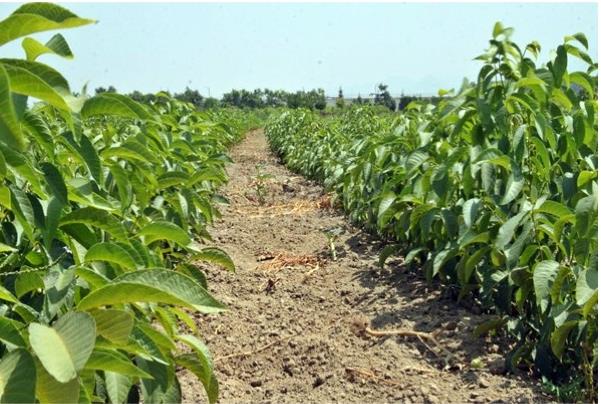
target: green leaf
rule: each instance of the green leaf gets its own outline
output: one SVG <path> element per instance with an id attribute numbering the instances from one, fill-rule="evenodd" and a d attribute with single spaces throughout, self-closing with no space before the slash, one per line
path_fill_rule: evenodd
<path id="1" fill-rule="evenodd" d="M 113 163 L 110 167 L 110 171 L 113 178 L 116 184 L 119 196 L 121 202 L 122 208 L 126 208 L 130 206 L 132 202 L 133 197 L 132 186 L 127 173 L 118 163 Z"/>
<path id="2" fill-rule="evenodd" d="M 470 255 L 466 260 L 465 263 L 461 269 L 458 274 L 459 276 L 460 282 L 463 286 L 468 284 L 476 266 L 482 259 L 486 253 L 490 251 L 490 247 L 486 246 L 485 247 L 481 247 Z"/>
<path id="3" fill-rule="evenodd" d="M 47 249 L 49 250 L 52 242 L 55 237 L 59 222 L 62 215 L 64 204 L 57 199 L 53 197 L 49 202 L 47 207 L 45 227 L 44 236 L 44 242 Z"/>
<path id="4" fill-rule="evenodd" d="M 589 303 L 591 299 L 597 300 L 598 282 L 598 271 L 595 269 L 588 269 L 580 273 L 577 280 L 575 292 L 576 301 L 579 306 L 583 306 Z"/>
<path id="5" fill-rule="evenodd" d="M 409 172 L 419 168 L 429 157 L 428 153 L 422 150 L 417 150 L 412 153 L 408 156 L 406 163 L 406 170 Z"/>
<path id="6" fill-rule="evenodd" d="M 129 358 L 115 350 L 99 349 L 95 349 L 90 356 L 85 366 L 86 369 L 109 371 L 132 377 L 148 378 L 152 378 L 152 376 L 135 366 Z"/>
<path id="7" fill-rule="evenodd" d="M 531 140 L 534 145 L 536 149 L 536 158 L 540 159 L 542 162 L 543 169 L 548 172 L 551 168 L 551 162 L 549 154 L 547 147 L 538 137 L 532 136 Z"/>
<path id="8" fill-rule="evenodd" d="M 494 39 L 495 38 L 502 34 L 504 30 L 504 28 L 501 22 L 497 21 L 494 26 L 493 29 L 493 31 L 492 35 Z"/>
<path id="9" fill-rule="evenodd" d="M 595 219 L 597 215 L 597 201 L 595 195 L 590 195 L 579 200 L 577 204 L 575 209 L 576 221 L 575 226 L 576 230 L 580 235 L 584 236 L 588 235 L 590 229 L 591 229 Z"/>
<path id="10" fill-rule="evenodd" d="M 567 54 L 566 50 L 563 45 L 558 46 L 556 51 L 557 55 L 555 60 L 553 63 L 553 74 L 556 87 L 560 87 L 562 82 L 563 76 L 565 74 L 567 66 Z"/>
<path id="11" fill-rule="evenodd" d="M 15 93 L 33 97 L 45 101 L 59 109 L 69 111 L 69 107 L 63 96 L 69 93 L 69 87 L 68 83 L 60 73 L 46 65 L 36 62 L 14 59 L 0 59 L 0 62 L 4 67 L 9 78 L 11 91 Z"/>
<path id="12" fill-rule="evenodd" d="M 23 349 L 16 349 L 4 355 L 0 364 L 0 403 L 35 403 L 35 387 L 36 373 L 35 364 L 30 353 Z"/>
<path id="13" fill-rule="evenodd" d="M 83 258 L 85 255 L 86 249 L 90 247 L 98 242 L 98 238 L 96 234 L 86 226 L 82 224 L 69 224 L 61 227 L 62 231 L 83 247 L 83 250 L 74 246 L 73 252 L 77 254 L 78 262 L 83 262 Z"/>
<path id="14" fill-rule="evenodd" d="M 531 52 L 535 58 L 537 58 L 540 52 L 541 47 L 539 43 L 536 41 L 532 41 L 526 46 L 526 50 Z"/>
<path id="15" fill-rule="evenodd" d="M 184 247 L 191 243 L 191 240 L 187 233 L 180 227 L 173 223 L 165 221 L 157 221 L 147 225 L 139 231 L 139 235 L 144 236 L 144 240 L 147 245 L 157 240 L 166 240 L 173 241 Z"/>
<path id="16" fill-rule="evenodd" d="M 125 95 L 114 93 L 101 93 L 87 100 L 84 104 L 80 112 L 83 118 L 88 118 L 96 116 L 117 116 L 136 119 L 149 120 L 154 119 L 143 106 Z"/>
<path id="17" fill-rule="evenodd" d="M 29 3 L 23 5 L 16 10 L 7 18 L 0 22 L 0 45 L 4 44 L 20 37 L 39 32 L 57 29 L 71 28 L 89 24 L 95 22 L 92 20 L 80 18 L 68 10 L 55 4 L 47 3 Z"/>
<path id="18" fill-rule="evenodd" d="M 101 161 L 96 149 L 87 136 L 82 134 L 81 139 L 81 143 L 79 148 L 79 152 L 84 160 L 87 167 L 91 174 L 98 183 L 103 183 L 103 177 L 102 166 Z"/>
<path id="19" fill-rule="evenodd" d="M 19 251 L 15 248 L 10 246 L 3 243 L 0 243 L 0 253 L 10 252 L 14 252 Z"/>
<path id="20" fill-rule="evenodd" d="M 508 267 L 512 267 L 517 264 L 527 243 L 531 241 L 533 237 L 533 228 L 534 226 L 529 217 L 525 222 L 524 225 L 519 233 L 516 233 L 515 241 L 507 248 L 504 249 L 504 253 L 506 258 L 507 258 L 506 263 Z"/>
<path id="21" fill-rule="evenodd" d="M 570 332 L 579 322 L 575 320 L 571 320 L 573 321 L 568 321 L 553 331 L 551 335 L 551 348 L 556 357 L 560 359 L 563 355 L 565 348 L 565 343 Z"/>
<path id="22" fill-rule="evenodd" d="M 72 59 L 73 55 L 69 46 L 64 37 L 60 34 L 56 34 L 48 41 L 47 41 L 45 45 L 32 38 L 25 38 L 22 42 L 22 46 L 26 53 L 27 60 L 33 61 L 43 54 L 54 54 L 68 59 Z"/>
<path id="23" fill-rule="evenodd" d="M 546 310 L 548 298 L 551 292 L 551 289 L 560 267 L 558 262 L 550 260 L 545 260 L 536 264 L 533 271 L 533 285 L 537 303 L 541 308 L 542 312 Z"/>
<path id="24" fill-rule="evenodd" d="M 162 174 L 157 178 L 159 187 L 159 189 L 164 189 L 173 186 L 185 184 L 189 179 L 190 177 L 187 173 L 179 171 L 172 171 Z"/>
<path id="25" fill-rule="evenodd" d="M 203 342 L 193 335 L 183 334 L 185 335 L 178 335 L 177 339 L 185 344 L 193 350 L 199 357 L 199 358 L 207 369 L 209 373 L 213 373 L 213 362 L 211 354 L 209 349 Z"/>
<path id="26" fill-rule="evenodd" d="M 109 305 L 131 303 L 154 302 L 185 306 L 206 313 L 218 312 L 223 310 L 224 306 L 218 302 L 203 288 L 193 279 L 183 274 L 168 270 L 155 269 L 153 270 L 140 270 L 127 273 L 115 278 L 112 283 L 95 290 L 83 298 L 78 305 L 79 309 L 84 310 Z"/>
<path id="27" fill-rule="evenodd" d="M 191 187 L 199 182 L 204 181 L 211 181 L 219 184 L 227 182 L 227 177 L 223 171 L 213 167 L 209 166 L 202 170 L 198 171 L 192 175 L 186 183 L 186 187 Z"/>
<path id="28" fill-rule="evenodd" d="M 98 261 L 105 261 L 117 264 L 127 269 L 132 270 L 136 269 L 137 266 L 135 261 L 129 253 L 122 247 L 116 244 L 108 242 L 103 242 L 92 245 L 85 255 L 85 262 Z"/>
<path id="29" fill-rule="evenodd" d="M 41 168 L 44 174 L 44 177 L 52 193 L 58 201 L 60 201 L 64 205 L 68 205 L 68 191 L 62 176 L 59 170 L 55 166 L 50 163 L 45 162 L 41 164 Z"/>
<path id="30" fill-rule="evenodd" d="M 118 373 L 107 371 L 105 374 L 105 378 L 106 390 L 111 403 L 125 403 L 127 399 L 129 391 L 131 387 L 132 383 L 130 378 L 124 375 Z"/>
<path id="31" fill-rule="evenodd" d="M 92 290 L 104 286 L 110 282 L 108 278 L 92 269 L 81 266 L 76 268 L 76 275 L 85 281 Z"/>
<path id="32" fill-rule="evenodd" d="M 578 41 L 579 42 L 587 49 L 588 49 L 588 41 L 584 33 L 579 32 L 579 33 L 574 34 L 569 36 L 565 36 L 564 38 L 564 42 L 568 42 L 574 40 Z"/>
<path id="33" fill-rule="evenodd" d="M 535 211 L 538 212 L 547 213 L 560 218 L 572 214 L 572 212 L 569 207 L 558 202 L 547 200 Z"/>
<path id="34" fill-rule="evenodd" d="M 487 231 L 480 233 L 476 234 L 471 231 L 467 231 L 469 232 L 464 233 L 459 240 L 459 245 L 461 249 L 465 249 L 468 245 L 482 243 L 488 244 L 490 239 L 490 233 Z"/>
<path id="35" fill-rule="evenodd" d="M 36 387 L 36 394 L 41 404 L 42 403 L 53 403 L 57 404 L 70 403 L 74 403 L 78 402 L 79 396 L 80 386 L 78 378 L 74 378 L 66 383 L 61 383 L 49 374 L 39 361 L 36 361 L 36 370 L 37 374 Z"/>
<path id="36" fill-rule="evenodd" d="M 14 320 L 11 320 L 6 317 L 2 316 L 0 319 L 0 341 L 10 346 L 11 345 L 15 347 L 26 347 L 26 343 L 21 334 L 17 326 L 19 323 Z"/>
<path id="37" fill-rule="evenodd" d="M 555 88 L 552 91 L 550 101 L 557 105 L 559 107 L 563 108 L 568 111 L 572 109 L 573 105 L 569 98 L 567 96 L 561 89 Z"/>
<path id="38" fill-rule="evenodd" d="M 193 332 L 196 333 L 198 332 L 198 328 L 195 319 L 187 312 L 185 310 L 173 307 L 169 311 L 173 314 L 182 322 Z"/>
<path id="39" fill-rule="evenodd" d="M 436 254 L 434 258 L 433 265 L 433 270 L 432 277 L 436 276 L 439 272 L 441 268 L 448 260 L 452 258 L 457 254 L 457 250 L 454 248 L 446 248 Z"/>
<path id="40" fill-rule="evenodd" d="M 564 46 L 568 54 L 572 55 L 583 61 L 589 65 L 588 71 L 590 72 L 594 71 L 590 69 L 596 64 L 586 52 L 582 50 L 577 47 L 570 44 L 564 44 Z"/>
<path id="41" fill-rule="evenodd" d="M 386 191 L 381 195 L 380 200 L 378 211 L 378 221 L 380 228 L 386 225 L 389 219 L 392 214 L 389 210 L 394 204 L 396 200 L 396 194 L 390 191 Z"/>
<path id="42" fill-rule="evenodd" d="M 11 205 L 13 212 L 24 231 L 30 240 L 34 240 L 33 232 L 36 221 L 34 215 L 34 211 L 31 202 L 26 193 L 18 188 L 11 185 L 10 187 L 11 195 Z"/>
<path id="43" fill-rule="evenodd" d="M 527 212 L 521 212 L 516 215 L 512 217 L 508 220 L 500 227 L 495 240 L 495 245 L 498 249 L 503 250 L 516 234 L 516 230 L 520 225 Z"/>
<path id="44" fill-rule="evenodd" d="M 511 169 L 511 160 L 508 156 L 504 155 L 500 155 L 486 160 L 483 162 L 487 162 L 490 164 L 502 167 L 503 168 L 508 171 Z"/>
<path id="45" fill-rule="evenodd" d="M 0 141 L 4 142 L 8 146 L 20 150 L 24 149 L 25 142 L 15 110 L 11 93 L 8 74 L 0 62 Z"/>
<path id="46" fill-rule="evenodd" d="M 45 288 L 44 282 L 42 277 L 39 273 L 35 272 L 24 272 L 17 275 L 14 287 L 17 297 L 20 298 L 24 295 L 32 291 L 41 290 Z"/>
<path id="47" fill-rule="evenodd" d="M 189 370 L 201 380 L 205 389 L 209 403 L 214 403 L 218 400 L 219 388 L 218 381 L 214 374 L 208 371 L 205 365 L 198 356 L 191 354 L 183 354 L 175 358 L 177 365 L 181 366 Z"/>
<path id="48" fill-rule="evenodd" d="M 185 263 L 180 263 L 175 269 L 176 271 L 181 272 L 189 276 L 201 285 L 204 289 L 208 288 L 207 284 L 206 277 L 202 270 L 196 266 L 191 264 Z"/>
<path id="49" fill-rule="evenodd" d="M 79 372 L 84 366 L 91 354 L 94 347 L 96 335 L 94 320 L 89 314 L 80 312 L 70 312 L 62 316 L 52 327 L 32 322 L 29 326 L 29 339 L 33 350 L 48 373 L 61 383 L 66 383 L 75 378 Z"/>
<path id="50" fill-rule="evenodd" d="M 148 373 L 156 377 L 155 373 L 147 367 L 143 366 L 141 361 L 138 359 L 142 359 L 155 362 L 156 365 L 168 365 L 167 359 L 155 341 L 151 338 L 138 327 L 134 327 L 132 334 L 131 341 L 135 343 L 136 347 L 134 348 L 137 350 L 131 352 L 137 354 L 136 365 Z"/>
<path id="51" fill-rule="evenodd" d="M 579 173 L 577 180 L 577 185 L 580 189 L 581 188 L 585 186 L 591 181 L 597 178 L 597 172 L 595 171 L 583 171 Z"/>
<path id="52" fill-rule="evenodd" d="M 520 193 L 524 185 L 524 179 L 521 172 L 520 168 L 514 163 L 512 163 L 512 169 L 507 182 L 505 192 L 503 197 L 500 202 L 500 205 L 505 205 L 513 201 Z"/>
<path id="53" fill-rule="evenodd" d="M 383 268 L 386 261 L 390 256 L 394 254 L 399 252 L 399 245 L 395 244 L 391 244 L 393 245 L 388 245 L 383 248 L 379 254 L 378 265 L 381 268 Z"/>
<path id="54" fill-rule="evenodd" d="M 569 76 L 570 83 L 576 84 L 586 91 L 589 97 L 593 98 L 595 93 L 589 77 L 586 73 L 580 72 L 571 72 Z"/>
<path id="55" fill-rule="evenodd" d="M 472 226 L 475 222 L 477 218 L 482 204 L 480 198 L 473 198 L 466 201 L 465 202 L 462 207 L 464 223 L 468 228 Z"/>
<path id="56" fill-rule="evenodd" d="M 135 332 L 140 332 L 144 334 L 148 337 L 164 352 L 168 352 L 175 351 L 177 348 L 172 338 L 156 328 L 149 325 L 143 322 L 138 322 L 135 329 Z"/>
<path id="57" fill-rule="evenodd" d="M 415 229 L 419 224 L 421 219 L 425 216 L 431 211 L 436 208 L 432 205 L 428 204 L 421 205 L 417 205 L 411 210 L 410 221 L 410 225 L 411 229 Z"/>
<path id="58" fill-rule="evenodd" d="M 561 304 L 564 298 L 561 296 L 565 281 L 567 279 L 573 274 L 570 268 L 565 266 L 561 266 L 556 276 L 550 291 L 551 302 L 555 305 Z"/>
<path id="59" fill-rule="evenodd" d="M 2 286 L 0 286 L 0 300 L 2 300 L 13 303 L 18 303 L 18 300 L 9 290 Z"/>
<path id="60" fill-rule="evenodd" d="M 9 172 L 8 166 L 5 159 L 3 154 L 0 151 L 0 178 L 3 178 L 7 176 Z M 0 130 L 4 130 L 5 129 L 1 129 L 0 127 Z"/>
<path id="61" fill-rule="evenodd" d="M 139 165 L 138 161 L 145 164 L 150 163 L 158 163 L 157 156 L 140 143 L 132 140 L 130 140 L 121 146 L 113 147 L 108 148 L 102 151 L 102 155 L 105 160 L 111 157 L 117 157 L 128 160 L 133 163 Z"/>
<path id="62" fill-rule="evenodd" d="M 127 344 L 134 325 L 134 319 L 132 314 L 124 310 L 110 309 L 105 309 L 101 310 L 95 310 L 90 313 L 95 318 L 97 333 L 112 342 L 118 345 L 123 345 Z"/>
<path id="63" fill-rule="evenodd" d="M 141 387 L 144 402 L 154 403 L 169 402 L 179 402 L 179 400 L 175 401 L 169 401 L 165 399 L 165 394 L 170 384 L 175 383 L 174 372 L 174 366 L 170 366 L 154 361 L 149 361 L 142 358 L 136 358 L 137 365 L 144 370 L 153 375 L 154 379 L 141 379 Z"/>
<path id="64" fill-rule="evenodd" d="M 59 223 L 61 227 L 70 224 L 86 224 L 103 230 L 110 234 L 119 241 L 127 242 L 127 234 L 123 224 L 112 215 L 105 211 L 90 207 L 87 207 L 75 210 L 68 214 L 62 217 Z"/>
<path id="65" fill-rule="evenodd" d="M 488 320 L 478 325 L 473 331 L 473 336 L 479 337 L 486 334 L 492 330 L 498 329 L 504 325 L 509 320 L 505 317 L 502 317 Z"/>
<path id="66" fill-rule="evenodd" d="M 83 370 L 79 378 L 80 390 L 80 395 L 78 400 L 79 404 L 92 404 L 93 400 L 97 399 L 94 394 L 96 386 L 96 372 L 92 371 L 87 371 Z"/>
<path id="67" fill-rule="evenodd" d="M 235 265 L 231 258 L 226 252 L 219 248 L 212 247 L 202 249 L 200 252 L 194 254 L 192 258 L 196 260 L 207 262 L 220 265 L 226 269 L 231 271 L 235 271 Z"/>
<path id="68" fill-rule="evenodd" d="M 546 86 L 545 81 L 536 76 L 527 76 L 529 77 L 524 77 L 518 80 L 515 87 L 520 88 L 525 87 L 533 89 L 534 91 L 541 90 L 546 90 Z"/>

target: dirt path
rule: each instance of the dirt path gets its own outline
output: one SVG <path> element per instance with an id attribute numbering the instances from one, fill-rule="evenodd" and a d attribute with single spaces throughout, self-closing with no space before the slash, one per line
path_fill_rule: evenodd
<path id="1" fill-rule="evenodd" d="M 524 380 L 502 374 L 504 348 L 471 336 L 470 329 L 487 318 L 429 288 L 418 275 L 407 270 L 397 260 L 381 270 L 376 266 L 381 244 L 348 224 L 341 212 L 323 208 L 323 189 L 286 170 L 270 153 L 263 133 L 257 130 L 231 152 L 233 163 L 228 169 L 231 179 L 223 193 L 232 203 L 222 210 L 223 218 L 211 229 L 216 245 L 226 250 L 237 264 L 237 273 L 229 273 L 215 269 L 208 270 L 209 286 L 213 294 L 229 306 L 230 311 L 220 316 L 198 316 L 200 330 L 214 355 L 220 387 L 220 402 L 322 403 L 327 402 L 396 402 L 544 401 L 532 379 Z M 453 355 L 446 354 L 431 341 L 414 337 L 365 337 L 358 334 L 364 322 L 374 329 L 402 329 L 437 333 L 437 341 Z M 267 204 L 278 208 L 261 209 L 252 185 L 258 165 L 263 165 L 262 172 L 274 176 L 269 180 Z M 204 401 L 202 386 L 191 377 L 185 377 L 181 383 L 186 402 Z M 336 242 L 338 261 L 332 260 L 323 228 L 339 228 L 345 231 Z M 307 263 L 287 268 L 269 268 L 281 252 L 289 259 Z M 470 362 L 477 357 L 483 366 L 477 370 L 470 368 Z M 314 264 L 316 259 L 322 263 L 316 270 Z"/>

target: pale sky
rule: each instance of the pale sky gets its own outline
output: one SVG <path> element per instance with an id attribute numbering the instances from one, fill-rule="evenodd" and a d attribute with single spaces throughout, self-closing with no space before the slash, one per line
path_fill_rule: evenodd
<path id="1" fill-rule="evenodd" d="M 537 40 L 543 48 L 538 64 L 548 61 L 551 50 L 563 42 L 564 35 L 582 32 L 589 38 L 591 56 L 597 61 L 597 3 L 508 3 L 420 4 L 416 3 L 378 4 L 306 4 L 158 3 L 69 3 L 64 5 L 80 16 L 99 20 L 96 25 L 61 31 L 71 46 L 76 59 L 65 61 L 49 54 L 39 59 L 62 72 L 77 92 L 87 81 L 90 88 L 113 85 L 121 92 L 136 90 L 151 92 L 162 90 L 181 91 L 187 86 L 216 97 L 233 88 L 264 88 L 294 90 L 322 87 L 330 95 L 335 95 L 341 86 L 346 96 L 368 95 L 380 81 L 388 84 L 392 94 L 434 94 L 441 88 L 458 88 L 464 77 L 476 78 L 480 63 L 472 59 L 487 47 L 495 20 L 515 28 L 514 40 L 523 48 L 530 40 Z M 21 57 L 20 39 L 0 48 L 0 57 Z M 19 5 L 0 3 L 0 18 L 4 18 Z M 54 32 L 33 35 L 40 40 L 47 40 Z"/>

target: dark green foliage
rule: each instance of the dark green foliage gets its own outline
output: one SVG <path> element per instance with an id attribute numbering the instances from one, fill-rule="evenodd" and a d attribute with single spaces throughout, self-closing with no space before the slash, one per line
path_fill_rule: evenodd
<path id="1" fill-rule="evenodd" d="M 76 98 L 69 94 L 67 80 L 48 66 L 33 61 L 41 49 L 33 39 L 22 43 L 30 60 L 0 59 L 0 402 L 123 402 L 129 397 L 141 398 L 145 403 L 181 401 L 176 365 L 187 368 L 203 382 L 210 402 L 216 402 L 218 389 L 210 353 L 199 338 L 191 312 L 216 313 L 225 308 L 207 292 L 204 274 L 193 264 L 203 260 L 233 270 L 233 263 L 224 251 L 206 245 L 207 227 L 219 213 L 216 208 L 217 188 L 226 182 L 227 147 L 237 141 L 247 128 L 242 111 L 220 111 L 197 112 L 195 106 L 161 93 L 148 97 L 146 106 L 115 92 L 113 87 L 97 89 L 97 96 Z M 30 33 L 91 23 L 52 3 L 28 3 L 0 22 L 0 44 Z M 64 39 L 50 50 L 64 56 L 68 48 Z M 27 96 L 43 101 L 26 110 Z M 199 99 L 196 92 L 188 91 L 183 94 L 193 102 Z"/>
<path id="2" fill-rule="evenodd" d="M 307 91 L 288 92 L 281 90 L 273 91 L 268 89 L 262 90 L 258 88 L 253 91 L 243 90 L 233 90 L 223 95 L 221 102 L 222 106 L 227 106 L 241 108 L 249 108 L 253 109 L 260 108 L 286 106 L 293 109 L 304 108 L 315 110 L 324 110 L 326 105 L 325 94 L 323 90 L 319 89 Z"/>
<path id="3" fill-rule="evenodd" d="M 540 69 L 534 66 L 538 48 L 535 41 L 522 50 L 508 38 L 511 31 L 497 23 L 489 51 L 477 58 L 484 63 L 475 83 L 465 83 L 456 95 L 443 97 L 436 105 L 417 102 L 409 104 L 401 114 L 378 115 L 369 107 L 354 108 L 334 118 L 322 119 L 308 111 L 288 111 L 270 122 L 266 130 L 272 148 L 294 170 L 321 181 L 337 192 L 350 218 L 398 246 L 407 263 L 418 262 L 429 280 L 437 279 L 462 299 L 469 298 L 497 317 L 477 331 L 504 330 L 514 341 L 507 353 L 507 367 L 530 366 L 554 383 L 565 384 L 579 377 L 590 401 L 596 393 L 597 341 L 597 177 L 598 173 L 597 66 L 588 56 L 581 34 L 566 38 L 553 59 Z M 581 59 L 588 67 L 586 72 L 568 71 L 567 55 Z"/>
<path id="4" fill-rule="evenodd" d="M 391 111 L 395 111 L 396 107 L 396 103 L 390 94 L 388 90 L 388 86 L 382 83 L 378 84 L 378 91 L 374 95 L 374 104 L 383 106 L 391 110 Z"/>

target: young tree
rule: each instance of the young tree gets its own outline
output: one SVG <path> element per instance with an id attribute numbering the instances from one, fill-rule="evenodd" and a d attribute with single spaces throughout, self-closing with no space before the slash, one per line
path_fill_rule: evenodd
<path id="1" fill-rule="evenodd" d="M 135 91 L 129 94 L 128 93 L 129 97 L 138 102 L 145 103 L 150 103 L 155 101 L 156 97 L 154 94 L 149 93 L 145 94 L 140 92 L 141 91 Z"/>
<path id="2" fill-rule="evenodd" d="M 224 106 L 241 107 L 241 94 L 239 90 L 233 89 L 228 93 L 224 93 L 222 98 L 221 103 Z"/>
<path id="3" fill-rule="evenodd" d="M 95 89 L 95 94 L 97 95 L 103 93 L 116 93 L 117 91 L 115 87 L 111 85 L 107 88 L 103 87 L 102 86 Z"/>
<path id="4" fill-rule="evenodd" d="M 326 107 L 326 102 L 325 93 L 323 89 L 316 89 L 318 90 L 313 90 L 309 93 L 310 103 L 310 108 L 313 108 L 319 110 L 324 110 Z"/>
<path id="5" fill-rule="evenodd" d="M 396 103 L 390 94 L 388 90 L 387 91 L 388 86 L 382 83 L 378 84 L 378 91 L 375 95 L 374 103 L 377 105 L 382 105 L 386 107 L 392 111 L 395 111 L 396 107 Z"/>
<path id="6" fill-rule="evenodd" d="M 361 98 L 363 97 L 359 94 L 358 93 L 358 97 L 353 100 L 352 103 L 356 105 L 361 105 L 368 104 L 369 102 L 369 98 Z"/>
<path id="7" fill-rule="evenodd" d="M 203 97 L 197 90 L 193 90 L 187 87 L 186 87 L 185 91 L 179 94 L 175 94 L 174 97 L 179 100 L 191 103 L 196 106 L 197 110 L 201 108 L 203 104 Z"/>
<path id="8" fill-rule="evenodd" d="M 419 98 L 415 96 L 407 96 L 403 94 L 402 94 L 399 100 L 398 106 L 398 110 L 401 111 L 406 108 L 407 105 L 413 101 L 418 100 Z"/>
<path id="9" fill-rule="evenodd" d="M 339 89 L 338 96 L 336 100 L 336 107 L 340 109 L 343 109 L 345 105 L 345 103 L 342 88 L 340 87 Z"/>

